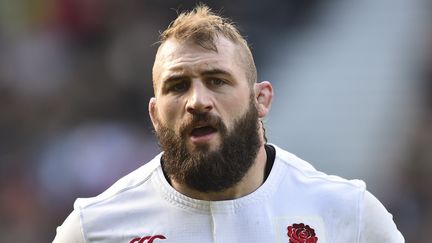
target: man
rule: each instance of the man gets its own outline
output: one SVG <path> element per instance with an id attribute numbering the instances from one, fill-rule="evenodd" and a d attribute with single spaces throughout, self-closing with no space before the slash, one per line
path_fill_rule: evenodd
<path id="1" fill-rule="evenodd" d="M 75 209 L 58 229 L 54 242 L 128 242 L 132 243 L 173 242 L 179 243 L 204 242 L 278 242 L 302 243 L 405 242 L 390 215 L 379 201 L 366 190 L 363 182 L 356 180 L 350 181 L 318 172 L 308 163 L 274 145 L 267 144 L 261 120 L 268 114 L 271 105 L 273 93 L 271 84 L 266 81 L 257 83 L 256 69 L 250 49 L 233 24 L 221 17 L 214 14 L 205 6 L 198 6 L 193 11 L 181 14 L 162 34 L 153 69 L 153 81 L 155 96 L 149 101 L 149 113 L 163 152 L 148 163 L 120 180 L 105 192 L 94 198 L 76 200 Z"/>

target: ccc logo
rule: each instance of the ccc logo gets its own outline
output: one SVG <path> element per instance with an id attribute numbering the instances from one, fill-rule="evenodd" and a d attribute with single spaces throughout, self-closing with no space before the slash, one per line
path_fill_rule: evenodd
<path id="1" fill-rule="evenodd" d="M 153 236 L 148 236 L 140 238 L 135 238 L 130 241 L 130 243 L 153 243 L 153 241 L 157 239 L 162 239 L 160 240 L 166 239 L 166 237 L 162 235 L 157 235 Z"/>

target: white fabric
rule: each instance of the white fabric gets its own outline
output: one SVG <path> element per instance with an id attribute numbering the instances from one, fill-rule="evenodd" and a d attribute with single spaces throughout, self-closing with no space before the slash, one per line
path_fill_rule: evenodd
<path id="1" fill-rule="evenodd" d="M 116 242 L 144 243 L 151 242 L 150 237 L 159 236 L 152 243 L 165 243 L 174 242 L 178 243 L 211 242 L 225 243 L 244 242 L 289 242 L 287 226 L 302 223 L 313 228 L 319 243 L 341 243 L 366 242 L 395 243 L 404 242 L 403 237 L 397 229 L 391 216 L 384 207 L 373 195 L 366 191 L 364 183 L 358 180 L 349 181 L 336 176 L 330 176 L 316 170 L 308 163 L 273 145 L 276 149 L 276 157 L 271 173 L 263 185 L 254 192 L 239 199 L 223 201 L 201 201 L 184 196 L 171 187 L 165 179 L 160 164 L 160 154 L 147 164 L 121 179 L 105 192 L 96 197 L 88 199 L 78 199 L 75 203 L 74 210 L 58 229 L 54 243 Z"/>

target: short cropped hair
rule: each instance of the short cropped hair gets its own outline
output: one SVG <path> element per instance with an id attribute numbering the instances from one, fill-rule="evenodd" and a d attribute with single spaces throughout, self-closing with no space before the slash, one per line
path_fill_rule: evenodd
<path id="1" fill-rule="evenodd" d="M 234 23 L 228 19 L 220 16 L 211 11 L 211 9 L 205 5 L 200 4 L 191 11 L 182 13 L 170 24 L 166 30 L 161 33 L 160 38 L 160 46 L 169 39 L 173 39 L 181 41 L 192 41 L 205 49 L 217 52 L 217 47 L 215 43 L 216 38 L 221 35 L 239 46 L 240 54 L 243 60 L 245 67 L 246 77 L 251 85 L 257 81 L 257 72 L 252 53 L 244 37 L 242 37 Z"/>

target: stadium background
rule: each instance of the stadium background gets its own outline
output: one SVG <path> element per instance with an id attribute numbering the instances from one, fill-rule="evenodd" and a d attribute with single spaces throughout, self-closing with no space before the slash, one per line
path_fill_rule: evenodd
<path id="1" fill-rule="evenodd" d="M 192 8 L 196 1 L 124 0 L 0 0 L 0 242 L 51 242 L 56 229 L 70 212 L 75 198 L 95 196 L 119 178 L 154 156 L 158 151 L 147 113 L 147 102 L 152 95 L 151 70 L 159 31 L 164 29 L 179 11 Z M 377 196 L 392 213 L 407 242 L 428 242 L 432 221 L 432 56 L 431 4 L 425 0 L 346 0 L 304 1 L 300 0 L 236 1 L 201 1 L 238 23 L 241 30 L 251 44 L 256 60 L 260 80 L 271 80 L 275 89 L 275 99 L 271 115 L 265 120 L 269 140 L 311 162 L 320 170 L 348 178 L 359 178 L 367 181 L 369 190 Z"/>

